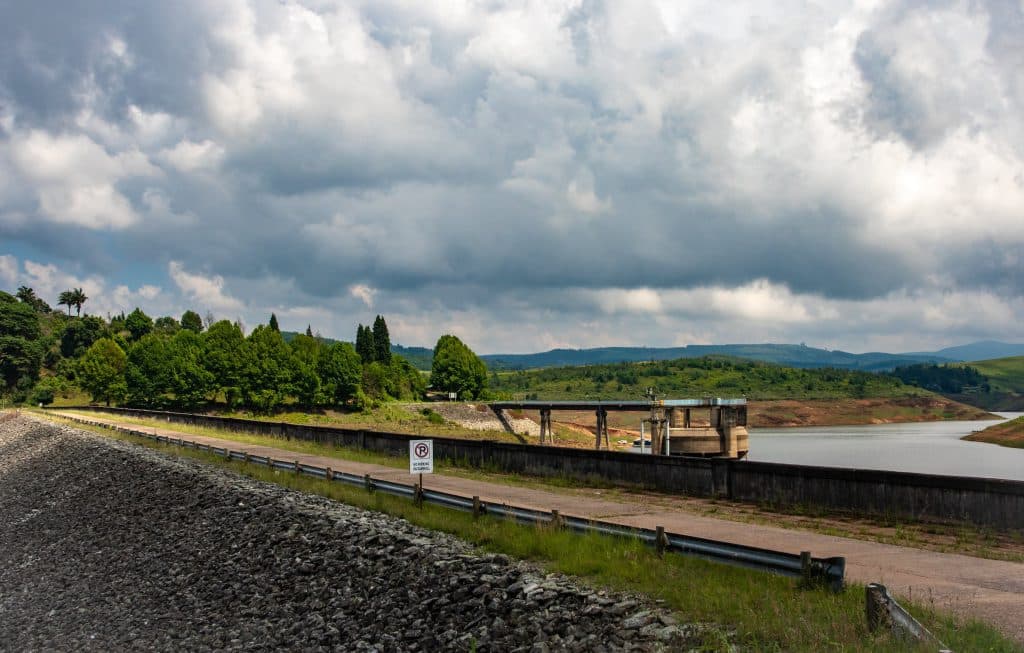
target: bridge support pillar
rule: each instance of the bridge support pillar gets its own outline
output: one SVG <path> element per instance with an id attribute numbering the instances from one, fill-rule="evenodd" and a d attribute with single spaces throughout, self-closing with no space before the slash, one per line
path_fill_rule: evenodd
<path id="1" fill-rule="evenodd" d="M 610 450 L 610 445 L 607 422 L 607 410 L 604 408 L 598 408 L 596 412 L 596 425 L 597 427 L 595 433 L 595 449 L 600 450 L 603 436 L 605 443 L 605 447 Z"/>
<path id="2" fill-rule="evenodd" d="M 553 431 L 551 421 L 551 409 L 542 409 L 540 412 L 540 443 L 543 444 L 548 443 L 553 445 Z"/>

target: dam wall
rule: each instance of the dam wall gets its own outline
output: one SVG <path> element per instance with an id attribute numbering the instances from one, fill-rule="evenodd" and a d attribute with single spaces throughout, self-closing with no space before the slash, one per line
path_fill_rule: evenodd
<path id="1" fill-rule="evenodd" d="M 435 437 L 428 434 L 408 435 L 369 430 L 297 424 L 137 409 L 82 407 L 72 409 L 104 412 L 128 417 L 157 419 L 168 422 L 363 449 L 406 457 L 409 439 L 433 438 L 436 458 L 506 472 L 607 482 L 697 497 L 713 497 L 780 508 L 819 508 L 915 520 L 968 523 L 1000 530 L 1024 530 L 1024 482 L 994 479 L 674 456 L 654 456 L 629 453 Z"/>

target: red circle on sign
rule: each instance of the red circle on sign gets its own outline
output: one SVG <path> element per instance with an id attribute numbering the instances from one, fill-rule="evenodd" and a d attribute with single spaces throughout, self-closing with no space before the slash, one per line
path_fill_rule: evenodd
<path id="1" fill-rule="evenodd" d="M 429 452 L 429 446 L 425 444 L 421 443 L 415 446 L 414 450 L 417 457 L 424 458 L 428 456 Z"/>

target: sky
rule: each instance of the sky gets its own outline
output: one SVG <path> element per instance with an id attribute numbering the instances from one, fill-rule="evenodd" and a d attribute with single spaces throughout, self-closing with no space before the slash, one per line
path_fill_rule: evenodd
<path id="1" fill-rule="evenodd" d="M 430 347 L 442 333 L 455 333 L 480 353 L 533 352 L 551 348 L 783 342 L 854 351 L 924 351 L 981 339 L 1024 340 L 1024 2 L 701 2 L 629 0 L 432 1 L 220 0 L 65 2 L 0 0 L 0 290 L 28 285 L 51 304 L 67 288 L 83 287 L 87 312 L 104 316 L 139 307 L 153 316 L 195 311 L 253 327 L 275 313 L 282 327 L 351 340 L 357 324 L 385 315 L 393 342 Z"/>

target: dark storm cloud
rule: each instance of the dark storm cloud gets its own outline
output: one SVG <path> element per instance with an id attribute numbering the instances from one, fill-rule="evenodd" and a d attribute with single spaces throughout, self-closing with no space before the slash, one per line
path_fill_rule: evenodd
<path id="1" fill-rule="evenodd" d="M 518 310 L 568 310 L 579 320 L 609 309 L 600 302 L 622 290 L 639 309 L 672 313 L 670 295 L 711 288 L 742 292 L 765 320 L 785 318 L 785 305 L 811 297 L 793 313 L 816 317 L 815 301 L 839 313 L 851 302 L 887 301 L 900 293 L 999 290 L 1007 297 L 1020 297 L 1020 188 L 1024 87 L 1019 6 L 894 3 L 863 16 L 840 5 L 806 13 L 759 6 L 756 19 L 737 6 L 638 3 L 628 9 L 601 2 L 435 7 L 429 3 L 220 3 L 17 3 L 0 10 L 0 174 L 0 234 L 102 275 L 116 278 L 118 261 L 165 270 L 175 261 L 180 291 L 236 308 L 230 289 L 267 290 L 267 305 L 391 306 L 409 315 L 479 310 L 505 319 Z M 115 220 L 95 208 L 108 200 L 119 209 Z"/>

